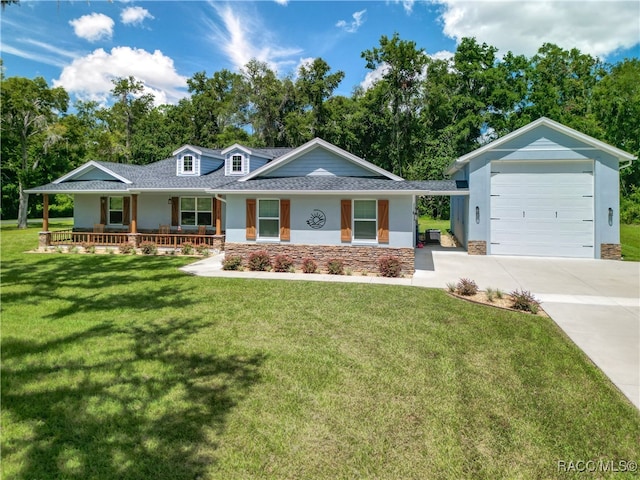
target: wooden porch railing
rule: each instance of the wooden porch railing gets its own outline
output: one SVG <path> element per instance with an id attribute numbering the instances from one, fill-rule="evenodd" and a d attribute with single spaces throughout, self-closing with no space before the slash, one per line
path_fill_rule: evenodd
<path id="1" fill-rule="evenodd" d="M 114 246 L 130 242 L 130 233 L 105 233 L 83 232 L 75 232 L 71 230 L 52 231 L 50 241 L 51 245 L 80 245 L 84 243 L 88 243 L 97 245 Z M 138 245 L 144 242 L 151 242 L 160 247 L 169 247 L 176 248 L 180 247 L 185 243 L 190 243 L 195 246 L 206 245 L 213 248 L 217 244 L 224 243 L 224 236 L 189 234 L 171 234 L 149 233 L 141 233 L 134 237 Z"/>
<path id="2" fill-rule="evenodd" d="M 75 244 L 90 243 L 98 245 L 109 245 L 116 246 L 128 242 L 128 233 L 104 233 L 82 232 L 75 232 L 71 230 L 64 230 L 51 232 L 51 245 L 70 244 Z"/>

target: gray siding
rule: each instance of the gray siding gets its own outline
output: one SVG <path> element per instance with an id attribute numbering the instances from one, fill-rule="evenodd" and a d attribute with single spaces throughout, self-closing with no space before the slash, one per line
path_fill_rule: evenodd
<path id="1" fill-rule="evenodd" d="M 376 176 L 377 174 L 361 167 L 322 148 L 318 148 L 266 174 L 266 177 L 291 177 L 322 175 L 337 176 Z"/>
<path id="2" fill-rule="evenodd" d="M 112 181 L 116 179 L 113 176 L 103 171 L 98 168 L 94 167 L 79 176 L 73 178 L 74 181 L 84 181 L 99 180 Z"/>

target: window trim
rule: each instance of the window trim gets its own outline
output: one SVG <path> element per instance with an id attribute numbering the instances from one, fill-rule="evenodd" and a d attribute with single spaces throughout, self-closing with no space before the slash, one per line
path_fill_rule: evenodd
<path id="1" fill-rule="evenodd" d="M 244 170 L 244 156 L 240 154 L 234 154 L 232 155 L 231 156 L 231 166 L 230 170 L 231 174 L 242 174 Z M 235 168 L 236 164 L 235 163 L 236 160 L 239 160 L 239 169 Z"/>
<path id="2" fill-rule="evenodd" d="M 258 198 L 256 205 L 256 240 L 269 241 L 281 241 L 281 207 L 279 198 Z M 260 217 L 260 201 L 273 201 L 277 202 L 278 208 L 278 213 L 277 217 Z M 262 219 L 267 220 L 277 220 L 278 224 L 277 231 L 277 236 L 262 236 L 260 233 L 260 223 Z"/>
<path id="3" fill-rule="evenodd" d="M 352 239 L 352 243 L 364 243 L 368 244 L 379 243 L 378 232 L 379 216 L 378 207 L 378 200 L 371 198 L 362 198 L 358 199 L 352 199 L 352 205 L 351 203 L 352 212 L 351 217 Z M 373 218 L 369 219 L 356 219 L 355 210 L 355 203 L 360 201 L 365 201 L 374 202 L 375 208 L 375 214 Z M 356 222 L 374 222 L 375 228 L 375 239 L 362 239 L 356 238 L 356 227 L 355 229 Z"/>
<path id="4" fill-rule="evenodd" d="M 182 158 L 182 173 L 187 174 L 194 174 L 195 172 L 195 159 L 193 155 L 189 154 L 187 155 L 183 155 Z M 190 163 L 190 169 L 186 168 L 187 159 L 189 159 Z"/>
<path id="5" fill-rule="evenodd" d="M 178 213 L 179 217 L 178 220 L 178 224 L 182 227 L 192 227 L 196 228 L 201 225 L 209 226 L 213 226 L 214 218 L 213 212 L 214 198 L 207 196 L 181 196 L 178 200 L 179 204 Z M 194 225 L 188 225 L 183 223 L 183 212 L 195 213 L 195 221 Z M 211 207 L 207 210 L 198 210 L 198 198 L 203 198 L 211 200 Z M 187 199 L 194 199 L 194 210 L 182 210 L 182 198 Z M 198 222 L 198 213 L 208 213 L 212 216 L 209 224 L 203 224 Z"/>
<path id="6" fill-rule="evenodd" d="M 124 196 L 114 196 L 107 196 L 107 225 L 121 226 L 126 225 L 122 222 L 124 222 Z M 111 208 L 111 198 L 121 198 L 121 206 L 120 210 Z M 120 212 L 121 216 L 121 220 L 119 223 L 115 223 L 111 222 L 111 212 Z"/>

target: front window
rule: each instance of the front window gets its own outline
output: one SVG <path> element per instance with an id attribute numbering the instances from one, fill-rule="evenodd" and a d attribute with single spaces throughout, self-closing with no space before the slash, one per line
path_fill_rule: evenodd
<path id="1" fill-rule="evenodd" d="M 354 240 L 358 240 L 375 241 L 377 238 L 377 202 L 374 200 L 354 200 L 353 204 L 354 208 L 354 213 L 353 230 Z"/>
<path id="2" fill-rule="evenodd" d="M 183 158 L 183 172 L 188 173 L 192 173 L 193 171 L 193 156 L 189 155 L 185 155 Z"/>
<path id="3" fill-rule="evenodd" d="M 232 172 L 237 173 L 241 173 L 243 169 L 242 168 L 242 163 L 243 157 L 240 155 L 234 155 L 232 158 Z"/>
<path id="4" fill-rule="evenodd" d="M 259 200 L 258 211 L 258 236 L 261 238 L 279 238 L 280 221 L 279 214 L 279 200 Z"/>
<path id="5" fill-rule="evenodd" d="M 123 221 L 123 197 L 109 197 L 109 224 L 114 225 L 122 225 Z"/>
<path id="6" fill-rule="evenodd" d="M 203 225 L 212 226 L 212 197 L 181 197 L 180 201 L 181 217 L 180 221 L 181 225 L 190 226 Z"/>

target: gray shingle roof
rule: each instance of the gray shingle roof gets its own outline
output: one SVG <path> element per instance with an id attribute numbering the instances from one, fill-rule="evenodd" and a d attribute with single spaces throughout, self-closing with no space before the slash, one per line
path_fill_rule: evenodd
<path id="1" fill-rule="evenodd" d="M 172 191 L 198 190 L 202 191 L 211 190 L 223 193 L 242 192 L 368 192 L 377 191 L 425 194 L 429 192 L 446 194 L 451 192 L 466 193 L 468 188 L 456 188 L 456 182 L 452 180 L 440 181 L 398 181 L 383 177 L 348 177 L 326 176 L 282 177 L 259 177 L 241 182 L 235 177 L 229 177 L 224 175 L 224 165 L 209 174 L 198 176 L 176 176 L 176 159 L 172 157 L 147 165 L 133 165 L 99 161 L 95 163 L 132 182 L 128 184 L 117 180 L 68 180 L 61 183 L 52 183 L 31 189 L 30 193 L 57 193 L 151 191 L 167 190 Z M 294 149 L 288 148 L 251 149 L 272 159 L 284 155 Z"/>
<path id="2" fill-rule="evenodd" d="M 317 192 L 346 191 L 388 191 L 407 192 L 418 191 L 444 192 L 459 191 L 464 193 L 465 189 L 457 189 L 454 180 L 436 181 L 397 181 L 381 177 L 347 177 L 325 176 L 306 176 L 304 177 L 280 177 L 258 178 L 242 182 L 236 182 L 230 183 L 220 188 L 220 192 L 263 191 L 313 191 Z"/>

